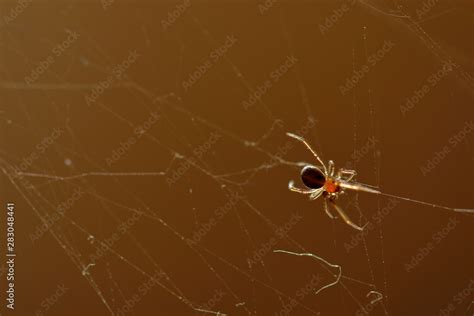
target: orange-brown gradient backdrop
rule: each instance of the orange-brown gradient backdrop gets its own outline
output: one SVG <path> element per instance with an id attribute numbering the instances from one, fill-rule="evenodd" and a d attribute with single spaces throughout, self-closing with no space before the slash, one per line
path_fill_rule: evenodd
<path id="1" fill-rule="evenodd" d="M 458 301 L 454 296 L 467 288 L 474 275 L 473 216 L 400 201 L 352 250 L 347 246 L 358 233 L 339 219 L 333 222 L 324 212 L 321 200 L 308 202 L 306 197 L 287 190 L 290 179 L 298 180 L 299 168 L 272 160 L 277 153 L 286 161 L 315 161 L 307 149 L 284 135 L 310 124 L 312 128 L 304 135 L 326 160 L 333 159 L 338 167 L 353 165 L 361 182 L 378 186 L 385 192 L 455 207 L 474 207 L 472 182 L 473 170 L 473 80 L 472 7 L 460 2 L 439 1 L 420 14 L 423 3 L 406 2 L 400 11 L 392 1 L 343 2 L 277 1 L 263 9 L 264 1 L 197 1 L 160 4 L 141 1 L 66 1 L 47 2 L 32 0 L 0 27 L 2 201 L 16 202 L 16 311 L 5 309 L 5 270 L 2 274 L 2 315 L 122 315 L 126 302 L 139 292 L 139 298 L 124 315 L 206 315 L 190 306 L 231 315 L 440 315 L 452 304 L 450 315 L 470 315 L 474 312 L 472 291 Z M 340 203 L 357 223 L 365 224 L 390 202 L 387 198 L 347 192 Z M 343 268 L 341 282 L 317 294 L 300 292 L 315 279 L 314 291 L 334 281 L 338 270 L 312 258 L 273 253 L 275 249 L 313 253 Z M 79 187 L 85 193 L 39 238 L 32 241 L 32 235 Z M 191 248 L 183 241 L 216 216 L 215 210 L 227 203 L 234 207 Z M 121 77 L 112 77 L 109 87 L 88 101 L 95 85 L 107 79 L 117 65 L 125 66 Z M 68 177 L 91 172 L 106 173 L 62 179 L 15 176 L 12 165 L 19 171 Z M 85 271 L 101 243 L 116 233 L 119 239 Z M 242 103 L 268 79 L 271 83 L 258 101 L 246 108 Z M 161 268 L 166 274 L 143 295 L 138 288 Z M 345 94 L 340 87 L 366 64 L 368 69 Z M 451 60 L 455 66 L 431 85 L 429 78 Z M 405 102 L 427 83 L 429 91 L 410 107 Z M 139 136 L 133 129 L 152 118 L 155 110 L 159 118 Z M 61 134 L 42 151 L 37 146 L 57 128 Z M 432 237 L 451 222 L 456 226 L 438 242 Z M 20 2 L 2 2 L 2 14 L 7 17 Z M 285 74 L 270 75 L 288 58 L 293 61 Z M 110 158 L 132 136 L 136 141 L 117 158 Z M 170 166 L 166 175 L 119 175 L 109 173 L 162 172 Z M 199 67 L 205 67 L 196 83 L 183 85 Z M 280 238 L 274 229 L 291 222 L 286 238 Z M 141 214 L 123 234 L 120 227 L 135 214 Z M 351 154 L 362 150 L 371 138 L 376 140 L 359 159 Z M 382 293 L 383 299 L 370 305 L 373 296 L 365 296 L 372 290 Z M 64 51 L 52 50 L 76 32 Z M 261 262 L 248 265 L 258 249 L 263 253 Z M 228 47 L 223 55 L 210 55 L 227 41 Z M 227 195 L 233 192 L 245 197 L 234 204 Z M 18 170 L 23 160 L 34 153 L 38 156 Z M 421 258 L 415 267 L 406 268 L 416 254 Z M 32 74 L 42 61 L 45 68 L 38 76 Z M 425 255 L 419 255 L 431 240 L 434 245 Z M 381 53 L 376 62 L 369 60 L 373 53 Z M 333 16 L 333 21 L 320 30 L 320 26 Z M 170 181 L 179 168 L 183 174 Z M 49 303 L 57 290 L 57 303 Z M 168 21 L 170 11 L 180 12 Z M 255 173 L 242 171 L 260 167 Z M 450 152 L 438 155 L 447 146 Z M 173 158 L 176 152 L 186 158 Z M 451 138 L 462 137 L 454 144 Z"/>

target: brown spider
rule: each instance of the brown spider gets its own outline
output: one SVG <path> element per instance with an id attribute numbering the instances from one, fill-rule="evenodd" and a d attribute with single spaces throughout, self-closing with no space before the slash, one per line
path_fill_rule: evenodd
<path id="1" fill-rule="evenodd" d="M 316 158 L 323 169 L 323 171 L 319 168 L 313 165 L 305 165 L 301 171 L 301 179 L 306 188 L 298 188 L 294 186 L 294 181 L 289 181 L 289 190 L 303 194 L 310 194 L 309 198 L 313 201 L 322 195 L 324 198 L 324 210 L 331 219 L 337 219 L 329 210 L 327 203 L 331 204 L 340 216 L 347 224 L 356 229 L 362 231 L 365 226 L 361 227 L 353 223 L 345 212 L 336 203 L 337 198 L 344 193 L 344 189 L 348 189 L 373 193 L 380 194 L 380 191 L 362 185 L 352 181 L 356 175 L 356 171 L 342 168 L 340 168 L 336 173 L 334 161 L 330 160 L 327 167 L 317 154 L 307 142 L 304 138 L 288 132 L 287 135 L 303 143 L 311 152 Z"/>

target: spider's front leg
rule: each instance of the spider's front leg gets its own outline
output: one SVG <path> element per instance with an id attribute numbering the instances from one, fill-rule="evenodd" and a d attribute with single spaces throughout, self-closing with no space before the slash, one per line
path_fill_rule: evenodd
<path id="1" fill-rule="evenodd" d="M 313 155 L 318 161 L 320 163 L 324 170 L 325 174 L 328 174 L 328 171 L 326 166 L 322 160 L 316 152 L 303 137 L 296 135 L 292 133 L 287 132 L 286 134 L 290 137 L 299 141 L 305 145 L 310 151 Z"/>
<path id="2" fill-rule="evenodd" d="M 331 177 L 333 177 L 335 172 L 335 164 L 333 160 L 329 160 L 328 165 L 328 175 Z"/>

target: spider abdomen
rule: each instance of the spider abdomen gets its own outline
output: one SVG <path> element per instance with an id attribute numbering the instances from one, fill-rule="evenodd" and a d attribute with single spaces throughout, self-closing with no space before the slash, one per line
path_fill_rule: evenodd
<path id="1" fill-rule="evenodd" d="M 323 172 L 317 168 L 313 166 L 306 166 L 302 169 L 301 174 L 301 179 L 305 186 L 311 189 L 318 189 L 324 186 L 326 182 L 326 178 Z"/>

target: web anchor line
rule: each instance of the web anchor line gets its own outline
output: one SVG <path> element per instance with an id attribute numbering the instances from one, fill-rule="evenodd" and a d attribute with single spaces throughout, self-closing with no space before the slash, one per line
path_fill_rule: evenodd
<path id="1" fill-rule="evenodd" d="M 376 189 L 375 189 L 368 185 L 360 183 L 355 183 L 351 182 L 349 183 L 342 183 L 342 187 L 355 190 L 357 191 L 361 191 L 374 194 L 383 196 L 393 198 L 410 202 L 417 204 L 428 206 L 435 208 L 442 209 L 462 213 L 469 213 L 474 214 L 474 209 L 462 208 L 455 208 L 427 202 L 414 199 L 406 197 L 399 196 L 387 193 L 382 192 Z"/>

